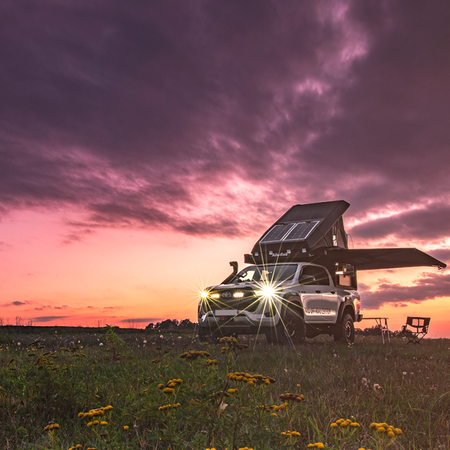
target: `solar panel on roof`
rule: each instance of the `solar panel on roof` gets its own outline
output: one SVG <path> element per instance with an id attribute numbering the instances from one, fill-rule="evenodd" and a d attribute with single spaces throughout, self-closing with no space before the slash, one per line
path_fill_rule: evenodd
<path id="1" fill-rule="evenodd" d="M 291 224 L 282 224 L 276 225 L 272 228 L 269 231 L 261 240 L 261 242 L 277 242 L 282 241 L 284 236 L 286 235 L 293 226 L 295 224 L 289 223 Z"/>
<path id="2" fill-rule="evenodd" d="M 290 241 L 294 241 L 306 239 L 309 235 L 321 221 L 316 220 L 315 221 L 301 222 L 285 224 L 278 224 L 272 227 L 266 235 L 261 239 L 261 243 L 275 242 Z"/>
<path id="3" fill-rule="evenodd" d="M 309 235 L 319 223 L 321 221 L 315 220 L 317 221 L 300 222 L 296 224 L 295 228 L 292 229 L 284 239 L 284 240 L 289 241 L 299 240 L 306 239 Z"/>

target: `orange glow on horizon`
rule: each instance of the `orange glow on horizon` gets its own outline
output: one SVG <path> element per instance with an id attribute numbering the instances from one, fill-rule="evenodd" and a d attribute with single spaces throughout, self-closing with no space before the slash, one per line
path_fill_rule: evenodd
<path id="1" fill-rule="evenodd" d="M 17 213 L 0 223 L 1 240 L 7 244 L 2 247 L 0 265 L 2 290 L 0 319 L 2 324 L 82 326 L 103 326 L 107 324 L 123 327 L 145 328 L 150 322 L 156 323 L 168 319 L 189 319 L 194 323 L 197 319 L 197 303 L 202 289 L 219 283 L 231 273 L 230 260 L 237 260 L 242 268 L 244 253 L 249 252 L 259 235 L 233 239 L 192 237 L 170 232 L 129 229 L 99 229 L 68 245 L 62 243 L 68 231 L 61 215 L 32 212 Z M 365 317 L 388 317 L 390 330 L 398 330 L 406 321 L 406 316 L 422 316 L 431 317 L 429 337 L 450 337 L 448 322 L 450 315 L 450 298 L 440 298 L 399 306 L 386 305 L 376 310 L 369 310 L 364 304 L 364 298 L 362 294 L 362 311 Z M 435 270 L 420 268 L 410 270 L 362 272 L 358 274 L 359 282 L 375 287 L 385 277 L 391 282 L 409 286 L 420 273 Z M 363 321 L 357 327 L 366 328 L 376 325 L 370 321 Z"/>

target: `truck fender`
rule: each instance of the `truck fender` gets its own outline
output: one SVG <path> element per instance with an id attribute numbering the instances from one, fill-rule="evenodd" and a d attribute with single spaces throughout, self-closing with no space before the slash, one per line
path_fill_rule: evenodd
<path id="1" fill-rule="evenodd" d="M 340 306 L 339 311 L 336 323 L 340 323 L 342 321 L 344 314 L 344 312 L 348 311 L 348 312 L 352 317 L 354 321 L 355 319 L 355 313 L 353 304 L 351 300 L 347 300 L 340 304 Z"/>
<path id="2" fill-rule="evenodd" d="M 304 313 L 301 298 L 298 294 L 288 294 L 283 300 L 282 305 L 282 311 L 281 311 L 283 318 L 287 315 L 298 316 L 304 318 Z"/>

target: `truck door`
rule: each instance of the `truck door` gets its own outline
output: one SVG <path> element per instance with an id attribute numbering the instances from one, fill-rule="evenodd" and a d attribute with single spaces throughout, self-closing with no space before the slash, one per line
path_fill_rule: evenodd
<path id="1" fill-rule="evenodd" d="M 322 289 L 320 284 L 317 284 L 321 281 L 316 279 L 315 266 L 307 265 L 302 267 L 299 277 L 299 292 L 302 298 L 305 321 L 307 323 L 319 323 L 324 321 L 321 314 L 322 302 Z"/>
<path id="2" fill-rule="evenodd" d="M 321 302 L 322 312 L 322 317 L 324 322 L 331 322 L 335 323 L 336 321 L 338 309 L 338 297 L 337 290 L 334 285 L 330 278 L 328 271 L 324 268 L 316 266 L 315 268 L 317 272 L 316 276 L 321 282 L 322 304 Z"/>

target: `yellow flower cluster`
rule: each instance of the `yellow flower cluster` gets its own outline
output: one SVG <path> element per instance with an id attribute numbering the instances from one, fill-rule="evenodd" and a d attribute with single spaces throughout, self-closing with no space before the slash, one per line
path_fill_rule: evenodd
<path id="1" fill-rule="evenodd" d="M 244 448 L 239 448 L 239 450 L 253 450 L 253 448 L 243 447 Z"/>
<path id="2" fill-rule="evenodd" d="M 281 432 L 282 435 L 287 436 L 301 436 L 301 434 L 299 432 L 295 431 L 289 431 L 289 430 L 285 432 Z"/>
<path id="3" fill-rule="evenodd" d="M 265 412 L 266 411 L 268 412 L 273 411 L 277 411 L 285 409 L 288 405 L 287 401 L 282 404 L 280 405 L 269 405 L 265 406 L 265 405 L 258 406 L 255 408 L 263 408 Z"/>
<path id="4" fill-rule="evenodd" d="M 162 389 L 164 393 L 168 394 L 173 393 L 175 392 L 174 388 L 179 385 L 183 383 L 184 382 L 180 379 L 171 379 L 173 380 L 169 380 L 166 385 L 162 384 L 160 384 L 158 385 L 158 389 Z"/>
<path id="5" fill-rule="evenodd" d="M 208 366 L 217 365 L 219 364 L 219 361 L 218 360 L 214 360 L 208 359 L 206 362 Z"/>
<path id="6" fill-rule="evenodd" d="M 159 407 L 158 410 L 160 410 L 160 411 L 172 408 L 177 408 L 181 406 L 181 404 L 179 403 L 175 403 L 177 404 L 171 405 L 172 404 L 164 405 Z"/>
<path id="7" fill-rule="evenodd" d="M 167 387 L 172 388 L 176 387 L 177 386 L 182 384 L 183 382 L 183 380 L 181 379 L 172 379 L 167 382 Z"/>
<path id="8" fill-rule="evenodd" d="M 281 394 L 280 397 L 281 400 L 286 401 L 302 402 L 304 399 L 305 398 L 304 395 L 300 394 L 287 393 L 285 394 Z"/>
<path id="9" fill-rule="evenodd" d="M 82 419 L 87 418 L 92 418 L 98 416 L 104 416 L 105 412 L 106 412 L 113 409 L 112 405 L 108 405 L 108 406 L 90 410 L 90 411 L 85 413 L 81 412 L 78 414 L 78 418 Z"/>
<path id="10" fill-rule="evenodd" d="M 308 444 L 308 448 L 314 448 L 314 447 L 322 449 L 325 448 L 323 443 L 316 443 L 312 444 Z"/>
<path id="11" fill-rule="evenodd" d="M 76 354 L 72 354 L 71 357 L 82 357 L 87 358 L 87 355 L 83 353 L 74 353 Z"/>
<path id="12" fill-rule="evenodd" d="M 403 433 L 401 429 L 399 428 L 395 428 L 391 425 L 389 425 L 386 423 L 371 423 L 370 428 L 381 434 L 386 433 L 387 437 L 393 438 L 397 436 L 398 435 L 402 435 Z"/>
<path id="13" fill-rule="evenodd" d="M 349 419 L 345 419 L 347 420 L 340 418 L 342 419 L 335 420 L 337 421 L 333 423 L 329 426 L 332 428 L 335 428 L 340 427 L 345 428 L 349 426 L 354 427 L 360 427 L 360 424 L 356 422 L 353 422 Z"/>
<path id="14" fill-rule="evenodd" d="M 227 392 L 230 394 L 234 394 L 234 393 L 238 392 L 238 389 L 229 388 Z"/>
<path id="15" fill-rule="evenodd" d="M 54 429 L 58 429 L 59 428 L 59 424 L 56 423 L 56 424 L 47 425 L 44 429 L 44 431 L 49 431 Z"/>
<path id="16" fill-rule="evenodd" d="M 217 450 L 214 448 L 206 448 L 206 450 Z"/>
<path id="17" fill-rule="evenodd" d="M 211 354 L 205 351 L 196 351 L 190 350 L 192 351 L 185 352 L 180 355 L 180 358 L 184 358 L 190 360 L 194 360 L 200 357 L 209 357 L 210 355 Z"/>
<path id="18" fill-rule="evenodd" d="M 221 353 L 225 353 L 228 350 L 232 350 L 237 349 L 242 350 L 248 348 L 248 345 L 239 343 L 237 339 L 234 337 L 224 337 L 219 340 L 220 343 L 223 343 L 227 345 L 227 347 L 222 347 L 221 352 Z"/>
<path id="19" fill-rule="evenodd" d="M 234 373 L 229 373 L 228 378 L 233 381 L 244 382 L 251 386 L 257 384 L 264 384 L 269 385 L 277 381 L 273 378 L 264 376 L 257 374 L 256 375 L 243 372 L 236 372 Z"/>
<path id="20" fill-rule="evenodd" d="M 53 365 L 53 361 L 51 361 L 47 360 L 44 356 L 39 356 L 36 361 L 35 364 L 36 365 Z M 9 365 L 12 361 L 11 361 L 7 364 Z"/>
<path id="21" fill-rule="evenodd" d="M 154 364 L 156 364 L 160 362 L 161 361 L 157 359 L 153 359 L 151 362 Z"/>
<path id="22" fill-rule="evenodd" d="M 77 444 L 76 446 L 69 448 L 69 450 L 75 450 L 79 448 L 82 448 L 82 445 L 81 444 Z"/>

